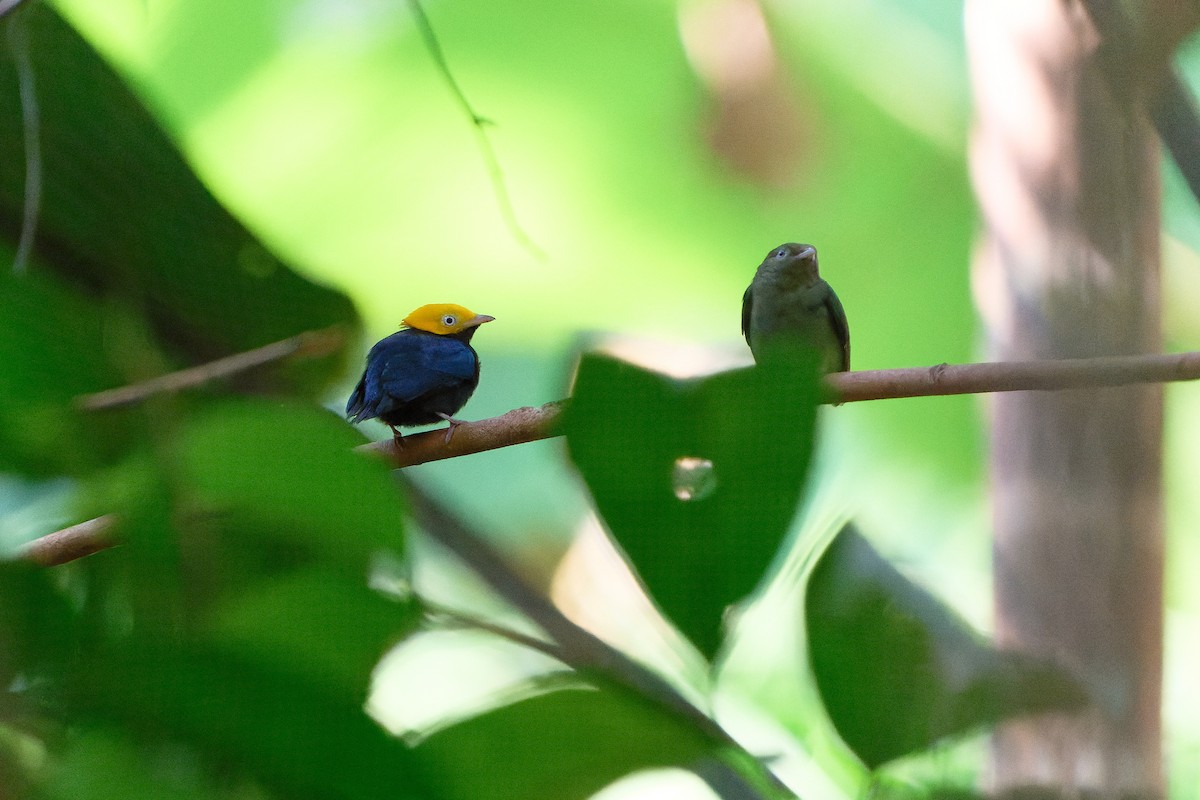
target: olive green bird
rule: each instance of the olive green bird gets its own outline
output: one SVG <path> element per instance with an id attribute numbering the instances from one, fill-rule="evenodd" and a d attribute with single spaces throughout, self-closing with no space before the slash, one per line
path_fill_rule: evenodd
<path id="1" fill-rule="evenodd" d="M 850 336 L 847 318 L 841 302 L 832 288 L 819 274 L 816 248 L 809 244 L 787 243 L 773 249 L 758 268 L 744 295 L 742 311 L 742 331 L 757 362 L 761 362 L 773 343 L 798 343 L 810 346 L 818 352 L 822 373 L 848 371 L 850 366 Z"/>

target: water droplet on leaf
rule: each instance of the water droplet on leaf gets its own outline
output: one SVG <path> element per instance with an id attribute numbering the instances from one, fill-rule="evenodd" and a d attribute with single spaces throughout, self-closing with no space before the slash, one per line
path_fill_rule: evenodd
<path id="1" fill-rule="evenodd" d="M 685 502 L 701 500 L 712 494 L 716 487 L 717 481 L 712 462 L 708 459 L 692 456 L 685 456 L 676 459 L 673 470 L 672 483 L 675 496 L 680 500 Z"/>

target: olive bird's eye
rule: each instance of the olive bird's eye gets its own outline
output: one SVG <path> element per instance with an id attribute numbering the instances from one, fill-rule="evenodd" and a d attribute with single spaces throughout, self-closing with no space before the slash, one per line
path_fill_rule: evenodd
<path id="1" fill-rule="evenodd" d="M 784 258 L 790 255 L 788 248 L 780 248 L 771 255 L 776 258 Z"/>
<path id="2" fill-rule="evenodd" d="M 445 326 L 449 327 L 453 327 L 456 323 L 456 317 L 452 315 L 447 315 L 442 318 L 442 322 Z"/>

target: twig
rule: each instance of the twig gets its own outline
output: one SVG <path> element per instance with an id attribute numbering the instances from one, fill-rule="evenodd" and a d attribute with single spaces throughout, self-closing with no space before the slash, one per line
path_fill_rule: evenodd
<path id="1" fill-rule="evenodd" d="M 1128 356 L 1050 361 L 1000 362 L 838 373 L 825 377 L 830 392 L 827 402 L 846 403 L 873 400 L 998 392 L 1110 387 L 1137 383 L 1200 380 L 1200 351 L 1177 354 Z M 398 448 L 392 439 L 362 446 L 362 450 L 381 455 L 398 468 L 540 440 L 562 435 L 562 414 L 568 401 L 562 399 L 536 408 L 524 407 L 497 417 L 461 425 L 449 444 L 444 443 L 444 428 L 406 436 Z"/>
<path id="2" fill-rule="evenodd" d="M 706 757 L 688 766 L 688 769 L 707 784 L 712 793 L 722 800 L 760 800 L 763 796 L 750 781 L 728 762 L 710 757 Z M 796 797 L 793 793 L 785 790 L 781 795 L 790 798 Z"/>
<path id="3" fill-rule="evenodd" d="M 444 432 L 440 429 L 411 435 L 404 438 L 404 446 L 398 449 L 391 439 L 359 446 L 360 451 L 382 456 L 398 468 L 519 444 L 560 435 L 561 415 L 567 401 L 555 401 L 536 408 L 527 407 L 516 409 L 498 417 L 468 423 L 460 426 L 449 444 L 444 443 Z M 113 546 L 117 543 L 111 531 L 116 521 L 113 515 L 106 515 L 46 535 L 30 543 L 22 553 L 22 557 L 44 566 L 61 565 Z M 81 406 L 92 409 L 111 407 L 117 403 L 82 406 L 86 398 L 103 397 L 109 391 L 77 398 Z M 120 403 L 137 401 L 153 391 L 139 390 L 137 396 L 119 397 Z M 110 391 L 114 394 L 147 386 L 148 382 Z M 194 368 L 200 370 L 212 365 Z"/>
<path id="4" fill-rule="evenodd" d="M 538 652 L 560 661 L 564 661 L 564 656 L 561 650 L 555 643 L 484 619 L 468 613 L 439 604 L 422 597 L 421 604 L 431 621 L 440 622 L 447 627 L 453 626 L 461 629 L 478 630 Z"/>
<path id="5" fill-rule="evenodd" d="M 23 274 L 27 271 L 33 250 L 41 207 L 43 166 L 41 151 L 41 120 L 33 64 L 31 57 L 25 18 L 15 15 L 7 24 L 7 38 L 17 71 L 23 135 L 25 174 L 21 228 L 12 268 L 15 274 Z M 17 3 L 0 7 L 0 17 L 16 8 Z"/>
<path id="6" fill-rule="evenodd" d="M 0 0 L 0 19 L 1 19 L 13 12 L 26 3 L 29 0 Z"/>
<path id="7" fill-rule="evenodd" d="M 307 332 L 248 351 L 239 353 L 200 365 L 153 378 L 138 383 L 77 397 L 74 402 L 77 408 L 88 412 L 133 404 L 159 393 L 175 392 L 293 356 L 319 357 L 335 351 L 344 342 L 345 334 L 341 326 L 332 326 L 325 329 Z"/>
<path id="8" fill-rule="evenodd" d="M 880 399 L 1021 391 L 1042 391 L 1122 386 L 1132 384 L 1200 380 L 1200 351 L 1174 354 L 1123 356 L 1045 361 L 999 362 L 869 371 L 832 374 L 826 379 L 836 401 L 845 403 Z"/>
<path id="9" fill-rule="evenodd" d="M 1200 351 L 1177 354 L 1130 356 L 1050 361 L 984 363 L 842 373 L 826 376 L 831 402 L 847 403 L 870 400 L 1016 391 L 1039 391 L 1110 387 L 1142 383 L 1200 380 Z M 444 428 L 406 436 L 400 448 L 391 440 L 362 445 L 359 450 L 381 456 L 398 468 L 550 438 L 562 434 L 562 415 L 568 401 L 562 400 L 535 407 L 519 408 L 497 417 L 460 425 L 449 444 L 444 443 Z M 112 545 L 106 524 L 86 527 L 110 518 L 104 517 L 42 537 L 29 547 L 37 546 L 41 555 L 35 561 L 49 565 L 62 564 Z M 78 540 L 99 537 L 91 551 Z"/>
<path id="10" fill-rule="evenodd" d="M 545 254 L 525 230 L 518 219 L 507 185 L 502 168 L 486 128 L 492 121 L 476 112 L 452 72 L 430 20 L 419 0 L 409 0 L 413 15 L 430 56 L 459 104 L 469 118 L 478 137 L 488 173 L 492 182 L 497 202 L 505 221 L 516 240 L 538 259 L 545 259 Z"/>
<path id="11" fill-rule="evenodd" d="M 116 521 L 114 515 L 108 514 L 43 536 L 27 544 L 21 551 L 21 557 L 36 564 L 47 567 L 61 565 L 84 557 L 114 546 L 118 543 L 113 535 L 113 528 Z"/>
<path id="12" fill-rule="evenodd" d="M 445 428 L 405 436 L 400 447 L 391 439 L 360 446 L 360 450 L 382 456 L 397 468 L 482 452 L 507 446 L 526 443 L 561 435 L 562 414 L 569 401 L 559 400 L 536 407 L 521 407 L 496 417 L 459 425 L 450 443 L 444 442 Z"/>

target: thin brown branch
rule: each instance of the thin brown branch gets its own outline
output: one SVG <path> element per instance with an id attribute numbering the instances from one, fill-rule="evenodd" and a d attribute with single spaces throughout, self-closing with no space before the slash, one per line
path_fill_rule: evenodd
<path id="1" fill-rule="evenodd" d="M 20 97 L 25 169 L 21 227 L 12 268 L 14 275 L 27 272 L 34 247 L 40 213 L 43 182 L 43 167 L 41 151 L 41 117 L 34 71 L 25 19 L 15 15 L 7 24 L 7 38 L 18 76 L 18 92 Z M 5 8 L 0 6 L 0 17 L 16 8 L 15 4 Z"/>
<path id="2" fill-rule="evenodd" d="M 0 19 L 2 19 L 11 13 L 15 11 L 21 6 L 25 4 L 29 0 L 0 0 Z"/>
<path id="3" fill-rule="evenodd" d="M 912 397 L 1023 391 L 1044 391 L 1121 386 L 1132 384 L 1200 380 L 1200 351 L 1175 354 L 1145 355 L 1036 361 L 979 363 L 959 365 L 944 364 L 931 367 L 841 373 L 828 376 L 827 380 L 839 403 Z"/>
<path id="4" fill-rule="evenodd" d="M 118 543 L 113 534 L 115 519 L 113 515 L 109 514 L 45 535 L 27 544 L 21 551 L 22 558 L 42 566 L 58 566 L 84 557 L 114 546 Z"/>
<path id="5" fill-rule="evenodd" d="M 1129 356 L 1069 360 L 983 363 L 837 373 L 826 377 L 831 402 L 844 403 L 886 399 L 1019 391 L 1044 391 L 1200 379 L 1200 351 L 1177 354 Z M 568 401 L 562 399 L 539 407 L 524 407 L 493 418 L 460 425 L 449 444 L 444 442 L 444 428 L 406 436 L 398 447 L 392 439 L 365 445 L 361 449 L 381 455 L 398 468 L 540 440 L 562 435 L 562 415 Z"/>
<path id="6" fill-rule="evenodd" d="M 332 326 L 325 329 L 306 332 L 261 347 L 153 378 L 138 383 L 77 397 L 75 403 L 80 410 L 91 411 L 113 408 L 137 403 L 155 394 L 176 392 L 294 356 L 316 358 L 333 352 L 343 343 L 346 334 L 342 326 Z"/>
<path id="7" fill-rule="evenodd" d="M 559 661 L 564 661 L 564 655 L 557 644 L 457 609 L 442 605 L 423 597 L 421 603 L 431 623 L 437 624 L 443 629 L 474 630 L 483 632 L 546 655 Z"/>
<path id="8" fill-rule="evenodd" d="M 435 65 L 457 101 L 469 119 L 475 131 L 501 214 L 515 240 L 536 258 L 545 261 L 545 254 L 520 223 L 500 162 L 488 131 L 492 121 L 480 115 L 472 105 L 451 69 L 438 37 L 420 0 L 408 0 L 418 30 Z"/>
<path id="9" fill-rule="evenodd" d="M 842 373 L 826 377 L 833 401 L 846 403 L 870 400 L 1013 391 L 1045 391 L 1200 379 L 1200 351 L 1175 354 L 1046 361 L 984 363 Z M 562 435 L 562 415 L 568 401 L 562 400 L 535 407 L 523 407 L 493 418 L 467 423 L 459 427 L 448 445 L 444 440 L 444 428 L 406 436 L 400 448 L 391 440 L 365 444 L 358 449 L 381 456 L 397 468 L 466 455 Z M 110 535 L 111 517 L 104 517 L 42 537 L 31 545 L 25 556 L 45 565 L 61 564 L 113 545 Z M 94 536 L 96 543 L 86 544 Z"/>
<path id="10" fill-rule="evenodd" d="M 521 444 L 562 435 L 562 415 L 567 404 L 566 400 L 550 402 L 538 407 L 521 407 L 496 417 L 467 423 L 458 427 L 449 443 L 445 443 L 445 428 L 405 436 L 400 447 L 391 439 L 363 445 L 360 450 L 377 454 L 387 459 L 394 467 L 399 468 Z"/>

